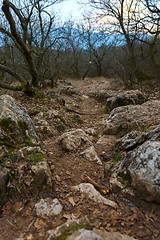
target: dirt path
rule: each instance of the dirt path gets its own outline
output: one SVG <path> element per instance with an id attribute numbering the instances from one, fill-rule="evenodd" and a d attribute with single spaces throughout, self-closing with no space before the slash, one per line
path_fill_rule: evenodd
<path id="1" fill-rule="evenodd" d="M 84 182 L 84 175 L 87 175 L 97 183 L 102 185 L 106 184 L 104 173 L 104 168 L 105 162 L 101 165 L 99 165 L 95 162 L 91 162 L 82 157 L 80 153 L 82 149 L 79 149 L 75 152 L 65 152 L 54 136 L 46 138 L 43 142 L 48 162 L 52 171 L 53 191 L 49 195 L 53 198 L 58 198 L 63 207 L 62 213 L 58 216 L 47 219 L 38 218 L 35 214 L 34 210 L 34 206 L 38 199 L 39 198 L 23 198 L 23 196 L 17 199 L 13 199 L 7 202 L 3 209 L 0 220 L 0 240 L 32 240 L 36 239 L 43 240 L 47 239 L 48 231 L 55 228 L 66 221 L 68 219 L 76 219 L 86 217 L 89 219 L 91 226 L 109 231 L 116 231 L 130 235 L 138 239 L 149 240 L 160 240 L 159 230 L 160 222 L 160 214 L 155 207 L 155 205 L 150 207 L 150 211 L 146 211 L 145 208 L 141 209 L 136 207 L 125 199 L 121 199 L 117 196 L 110 193 L 107 197 L 117 202 L 118 206 L 118 209 L 114 209 L 108 206 L 102 204 L 98 204 L 81 194 L 71 190 L 71 186 L 73 186 Z M 88 92 L 97 89 L 111 88 L 111 82 L 105 79 L 96 79 L 98 80 L 72 81 L 72 86 L 78 90 L 81 94 L 80 96 L 64 96 L 68 110 L 64 108 L 67 113 L 73 115 L 75 110 L 80 119 L 75 128 L 87 129 L 89 128 L 94 130 L 93 139 L 93 144 L 95 144 L 103 132 L 103 126 L 101 122 L 106 114 L 105 106 L 94 99 L 87 96 Z M 34 104 L 17 95 L 18 99 L 27 107 L 31 107 L 30 105 Z M 48 198 L 48 193 L 42 193 L 43 197 L 47 196 Z M 50 104 L 48 108 L 51 108 Z M 48 107 L 46 105 L 44 109 Z M 69 110 L 74 110 L 73 112 Z"/>

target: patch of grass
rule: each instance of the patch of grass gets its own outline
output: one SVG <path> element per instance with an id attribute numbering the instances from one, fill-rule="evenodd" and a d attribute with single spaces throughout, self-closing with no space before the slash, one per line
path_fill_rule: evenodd
<path id="1" fill-rule="evenodd" d="M 122 153 L 120 151 L 116 151 L 114 155 L 114 160 L 113 158 L 115 164 L 116 163 L 117 163 L 121 161 L 122 159 Z"/>

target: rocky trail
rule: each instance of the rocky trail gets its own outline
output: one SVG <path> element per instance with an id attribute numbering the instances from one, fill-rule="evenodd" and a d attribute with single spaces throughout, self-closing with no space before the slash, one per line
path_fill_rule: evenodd
<path id="1" fill-rule="evenodd" d="M 49 90 L 44 93 L 47 97 L 40 96 L 36 98 L 25 97 L 20 93 L 6 93 L 11 95 L 23 106 L 28 110 L 30 116 L 34 122 L 41 141 L 41 147 L 45 153 L 45 157 L 50 170 L 50 183 L 45 185 L 40 193 L 27 194 L 17 188 L 17 194 L 9 195 L 2 209 L 0 217 L 0 240 L 42 240 L 61 239 L 101 240 L 105 239 L 112 240 L 131 240 L 135 239 L 152 240 L 160 240 L 160 206 L 158 202 L 149 202 L 136 198 L 131 199 L 120 193 L 119 187 L 114 187 L 114 184 L 109 180 L 110 176 L 109 170 L 115 167 L 117 161 L 128 155 L 127 151 L 123 149 L 120 154 L 116 147 L 116 142 L 123 137 L 124 126 L 121 123 L 121 131 L 116 126 L 116 122 L 114 122 L 114 114 L 120 114 L 120 108 L 115 107 L 117 103 L 112 101 L 108 108 L 105 101 L 106 93 L 111 94 L 110 98 L 115 96 L 124 89 L 116 85 L 110 80 L 103 78 L 98 79 L 88 79 L 80 81 L 69 80 L 60 82 L 54 91 Z M 143 117 L 147 124 L 149 135 L 145 135 L 145 139 L 149 138 L 152 133 L 146 116 L 144 113 Z M 160 125 L 160 117 L 154 117 L 154 126 Z M 159 109 L 157 105 L 152 107 L 158 114 L 155 111 L 155 116 L 159 116 Z M 56 208 L 52 212 L 51 206 L 53 198 L 56 202 Z M 138 130 L 145 129 L 141 122 L 137 122 Z M 128 120 L 127 125 L 127 129 L 131 128 L 132 120 Z M 146 105 L 147 112 L 151 105 Z M 138 114 L 138 120 L 142 116 Z M 41 181 L 38 177 L 36 181 Z M 41 201 L 42 205 L 37 205 Z M 129 117 L 129 111 L 126 116 Z M 46 199 L 49 199 L 49 205 Z M 137 112 L 134 108 L 133 112 Z M 160 162 L 160 154 L 158 157 Z M 124 107 L 123 111 L 124 118 Z"/>

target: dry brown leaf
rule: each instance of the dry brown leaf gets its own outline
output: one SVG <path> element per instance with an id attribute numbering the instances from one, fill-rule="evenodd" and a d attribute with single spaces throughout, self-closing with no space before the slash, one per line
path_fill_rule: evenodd
<path id="1" fill-rule="evenodd" d="M 60 176 L 59 175 L 55 175 L 55 179 L 57 182 L 61 182 L 62 181 Z"/>
<path id="2" fill-rule="evenodd" d="M 34 224 L 34 226 L 36 229 L 40 229 L 46 227 L 46 223 L 41 219 L 37 219 Z"/>
<path id="3" fill-rule="evenodd" d="M 73 206 L 77 205 L 76 204 L 73 198 L 74 197 L 69 197 L 68 199 L 69 203 Z"/>

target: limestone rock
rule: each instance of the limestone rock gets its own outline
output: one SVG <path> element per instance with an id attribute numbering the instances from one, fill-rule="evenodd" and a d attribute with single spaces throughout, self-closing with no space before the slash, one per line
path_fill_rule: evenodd
<path id="1" fill-rule="evenodd" d="M 1 96 L 0 97 L 0 139 L 1 143 L 7 146 L 14 146 L 14 147 L 18 145 L 37 145 L 39 144 L 39 140 L 35 131 L 35 128 L 33 123 L 27 112 L 27 110 L 20 105 L 16 103 L 16 102 L 11 96 L 7 95 L 3 95 Z"/>
<path id="2" fill-rule="evenodd" d="M 84 145 L 88 145 L 86 144 L 92 145 L 92 143 L 90 137 L 81 129 L 73 129 L 69 131 L 62 134 L 57 140 L 61 142 L 62 143 L 62 147 L 66 150 L 71 151 L 76 151 L 78 148 L 83 146 Z"/>
<path id="3" fill-rule="evenodd" d="M 115 202 L 108 199 L 104 197 L 96 190 L 92 184 L 88 183 L 82 183 L 80 184 L 71 188 L 73 189 L 71 190 L 78 191 L 81 193 L 82 193 L 86 194 L 89 198 L 98 203 L 102 203 L 109 206 L 116 208 L 117 206 L 117 204 Z"/>
<path id="4" fill-rule="evenodd" d="M 103 123 L 104 123 L 105 127 L 105 134 L 111 134 L 111 128 L 113 132 L 113 134 L 118 133 L 122 135 L 124 135 L 124 133 L 128 132 L 131 130 L 148 130 L 150 126 L 157 125 L 159 124 L 160 120 L 160 101 L 156 100 L 152 100 L 154 101 L 148 101 L 145 103 L 141 105 L 131 105 L 118 107 L 112 110 L 109 116 Z"/>
<path id="5" fill-rule="evenodd" d="M 49 124 L 45 119 L 37 119 L 35 123 L 35 127 L 37 132 L 40 136 L 42 138 L 46 137 L 47 136 L 52 136 L 54 135 L 54 131 L 53 130 Z"/>
<path id="6" fill-rule="evenodd" d="M 147 101 L 147 97 L 141 92 L 138 90 L 129 90 L 131 91 L 126 91 L 120 92 L 116 95 L 107 99 L 107 104 L 110 110 L 112 110 L 117 107 L 122 106 L 130 105 L 132 104 L 134 105 L 141 104 Z"/>
<path id="7" fill-rule="evenodd" d="M 139 147 L 130 153 L 127 160 L 126 161 L 130 162 L 128 169 L 129 173 L 131 177 L 131 182 L 132 186 L 135 190 L 137 195 L 143 199 L 149 201 L 154 201 L 160 203 L 160 141 L 148 141 L 144 143 Z"/>
<path id="8" fill-rule="evenodd" d="M 81 153 L 82 156 L 87 159 L 87 160 L 96 162 L 101 165 L 102 165 L 101 159 L 99 158 L 95 149 L 94 146 L 91 146 L 85 150 Z"/>
<path id="9" fill-rule="evenodd" d="M 42 217 L 52 217 L 52 216 L 60 214 L 63 208 L 58 199 L 56 198 L 54 199 L 48 198 L 44 199 L 40 199 L 40 201 L 35 204 L 35 211 L 37 215 L 37 216 Z"/>
<path id="10" fill-rule="evenodd" d="M 57 130 L 60 131 L 64 130 L 66 126 L 65 125 L 65 120 L 61 115 L 59 111 L 52 109 L 49 110 L 45 112 L 46 113 L 40 112 L 33 118 L 37 132 L 39 133 L 40 137 L 44 139 L 44 138 L 48 136 L 52 136 L 57 134 Z"/>
<path id="11" fill-rule="evenodd" d="M 160 125 L 159 125 L 151 131 L 150 132 L 132 131 L 128 133 L 118 140 L 117 139 L 116 147 L 120 149 L 121 150 L 127 151 L 132 150 L 139 146 L 143 143 L 148 140 L 160 140 Z"/>
<path id="12" fill-rule="evenodd" d="M 98 100 L 102 101 L 106 103 L 107 99 L 113 97 L 117 95 L 117 91 L 114 91 L 106 89 L 101 89 L 103 90 L 94 91 L 89 93 L 89 96 L 96 98 Z"/>
<path id="13" fill-rule="evenodd" d="M 118 140 L 117 141 L 116 146 L 121 150 L 127 151 L 135 149 L 136 147 L 140 145 L 146 141 L 148 137 L 148 133 L 137 131 L 132 131 L 128 133 Z"/>
<path id="14" fill-rule="evenodd" d="M 77 90 L 75 89 L 71 86 L 63 86 L 60 90 L 60 94 L 64 94 L 70 96 L 76 95 L 80 96 L 82 94 Z"/>
<path id="15" fill-rule="evenodd" d="M 130 197 L 137 197 L 143 200 L 156 202 L 160 204 L 160 141 L 149 140 L 144 143 L 128 153 L 126 157 L 119 162 L 120 163 L 110 165 L 110 168 L 106 169 L 106 176 L 111 171 L 111 175 L 109 180 L 112 190 L 118 192 L 118 191 L 123 195 Z"/>
<path id="16" fill-rule="evenodd" d="M 92 240 L 136 240 L 136 239 L 127 235 L 124 235 L 120 233 L 116 232 L 108 232 L 96 229 L 91 230 L 81 229 L 76 231 L 75 231 L 71 236 L 67 237 L 67 240 L 85 240 L 83 239 Z"/>
<path id="17" fill-rule="evenodd" d="M 35 165 L 31 166 L 32 176 L 33 174 L 32 179 L 30 187 L 30 190 L 35 194 L 43 191 L 44 189 L 45 191 L 51 189 L 52 185 L 52 177 L 51 172 L 49 166 L 46 161 L 39 161 L 41 162 L 37 162 Z"/>

